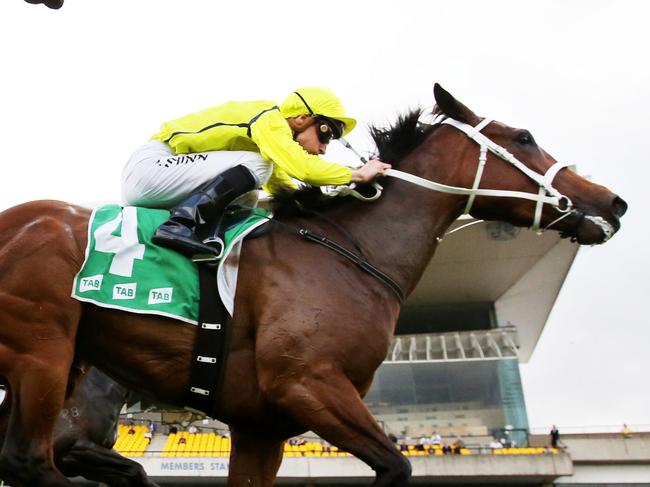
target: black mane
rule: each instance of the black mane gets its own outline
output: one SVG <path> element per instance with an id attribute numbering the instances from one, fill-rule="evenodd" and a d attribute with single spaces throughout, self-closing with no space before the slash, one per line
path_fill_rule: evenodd
<path id="1" fill-rule="evenodd" d="M 422 109 L 417 109 L 408 113 L 399 115 L 396 121 L 390 127 L 384 128 L 370 125 L 369 129 L 372 137 L 377 147 L 377 154 L 378 158 L 394 165 L 398 164 L 403 158 L 422 142 L 423 139 L 429 134 L 433 127 L 429 125 L 426 126 L 418 122 L 422 114 Z"/>
<path id="2" fill-rule="evenodd" d="M 422 114 L 422 109 L 418 109 L 399 115 L 396 121 L 388 127 L 379 127 L 372 124 L 369 128 L 370 133 L 378 149 L 373 157 L 391 163 L 394 167 L 398 167 L 401 160 L 424 140 L 429 133 L 433 130 L 434 126 L 421 124 L 418 121 Z M 278 218 L 293 216 L 310 216 L 309 210 L 320 212 L 349 200 L 351 197 L 340 197 L 332 198 L 323 195 L 318 187 L 307 187 L 299 190 L 276 195 L 273 202 L 273 210 Z M 374 188 L 360 186 L 356 189 L 363 193 L 368 190 L 370 194 L 374 194 Z M 381 185 L 385 186 L 386 180 Z"/>

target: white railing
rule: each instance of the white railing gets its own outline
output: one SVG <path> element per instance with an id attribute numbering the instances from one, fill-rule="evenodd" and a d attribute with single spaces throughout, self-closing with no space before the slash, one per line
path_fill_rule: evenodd
<path id="1" fill-rule="evenodd" d="M 570 426 L 558 425 L 558 429 L 561 435 L 582 434 L 623 434 L 623 423 L 616 425 L 592 425 Z M 628 431 L 624 434 L 632 435 L 639 433 L 650 433 L 650 424 L 627 424 Z M 540 427 L 538 426 L 530 428 L 530 434 L 537 435 L 542 435 L 549 434 L 552 425 L 545 427 Z"/>
<path id="2" fill-rule="evenodd" d="M 387 355 L 385 362 L 420 362 L 484 360 L 491 360 L 518 357 L 516 328 L 512 327 L 503 327 L 487 330 L 478 330 L 463 332 L 454 332 L 438 334 L 426 334 L 402 335 L 395 337 Z"/>

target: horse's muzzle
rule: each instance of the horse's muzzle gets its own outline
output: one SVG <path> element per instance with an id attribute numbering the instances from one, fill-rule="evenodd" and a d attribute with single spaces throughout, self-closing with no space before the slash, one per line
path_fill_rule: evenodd
<path id="1" fill-rule="evenodd" d="M 605 243 L 621 228 L 620 218 L 626 213 L 628 206 L 626 202 L 617 195 L 613 195 L 610 200 L 608 206 L 601 211 L 593 214 L 585 214 L 578 226 L 574 240 L 581 244 L 592 245 Z"/>
<path id="2" fill-rule="evenodd" d="M 612 202 L 612 213 L 615 217 L 620 218 L 627 212 L 628 206 L 626 202 L 621 198 L 619 196 L 615 196 Z"/>

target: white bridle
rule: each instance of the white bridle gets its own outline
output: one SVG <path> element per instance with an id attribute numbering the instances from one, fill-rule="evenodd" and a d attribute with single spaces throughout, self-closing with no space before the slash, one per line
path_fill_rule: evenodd
<path id="1" fill-rule="evenodd" d="M 497 144 L 480 132 L 494 120 L 486 118 L 475 126 L 467 124 L 440 114 L 429 125 L 444 124 L 452 126 L 463 132 L 480 146 L 477 171 L 471 188 L 466 188 L 447 185 L 428 180 L 412 174 L 393 169 L 387 170 L 385 174 L 431 190 L 452 194 L 469 196 L 463 214 L 469 214 L 477 196 L 501 197 L 524 199 L 536 202 L 534 216 L 531 229 L 540 233 L 548 229 L 553 225 L 572 214 L 579 212 L 573 206 L 571 199 L 559 192 L 552 183 L 560 170 L 571 165 L 567 163 L 557 162 L 550 166 L 544 174 L 540 174 L 527 167 L 505 148 Z M 513 166 L 540 186 L 537 194 L 512 190 L 478 189 L 487 160 L 488 150 Z M 382 188 L 379 184 L 373 183 L 378 192 L 370 197 L 366 197 L 354 190 L 354 186 L 341 186 L 328 190 L 328 194 L 350 195 L 362 200 L 371 201 L 378 199 L 381 195 Z M 603 217 L 584 215 L 584 218 L 600 228 L 604 235 L 604 241 L 608 240 L 615 233 L 613 228 Z M 552 205 L 561 215 L 541 229 L 542 210 L 544 204 Z"/>
<path id="2" fill-rule="evenodd" d="M 550 204 L 563 215 L 545 227 L 545 230 L 574 211 L 572 201 L 553 187 L 553 181 L 558 172 L 569 165 L 568 163 L 556 162 L 542 175 L 535 172 L 526 166 L 505 148 L 497 144 L 480 132 L 493 120 L 486 118 L 474 127 L 457 120 L 441 116 L 434 120 L 432 124 L 445 124 L 450 125 L 463 132 L 478 144 L 480 148 L 477 171 L 471 188 L 464 188 L 440 184 L 406 173 L 391 169 L 387 171 L 387 175 L 408 181 L 426 188 L 452 194 L 467 195 L 468 199 L 463 214 L 469 214 L 473 205 L 476 196 L 505 197 L 523 199 L 535 201 L 536 205 L 533 222 L 531 228 L 536 231 L 540 230 L 542 211 L 544 204 Z M 519 191 L 486 189 L 479 189 L 480 183 L 487 160 L 488 150 L 513 166 L 538 184 L 539 190 L 537 194 Z"/>

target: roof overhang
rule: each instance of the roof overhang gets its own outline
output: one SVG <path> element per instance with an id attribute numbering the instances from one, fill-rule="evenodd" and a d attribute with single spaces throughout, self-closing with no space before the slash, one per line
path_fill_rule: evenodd
<path id="1" fill-rule="evenodd" d="M 486 222 L 475 224 L 445 237 L 419 283 L 406 302 L 406 308 L 425 307 L 437 305 L 458 305 L 474 303 L 493 303 L 497 326 L 515 326 L 517 330 L 520 360 L 525 362 L 529 359 L 536 344 L 578 250 L 580 246 L 560 237 L 555 231 L 541 234 L 500 222 Z M 467 219 L 455 221 L 450 230 L 472 221 Z M 494 323 L 485 322 L 485 328 L 492 327 Z"/>

